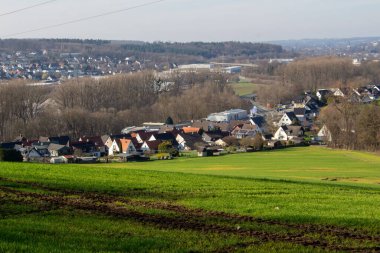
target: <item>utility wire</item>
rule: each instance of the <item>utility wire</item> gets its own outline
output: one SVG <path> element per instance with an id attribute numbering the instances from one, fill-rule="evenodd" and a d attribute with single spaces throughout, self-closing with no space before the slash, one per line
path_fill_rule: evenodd
<path id="1" fill-rule="evenodd" d="M 64 26 L 70 24 L 77 23 L 89 20 L 98 18 L 115 14 L 132 10 L 160 3 L 161 2 L 168 1 L 166 0 L 156 0 L 158 1 L 154 1 L 126 8 L 108 12 L 92 16 L 81 18 L 74 20 L 69 21 L 62 23 L 47 26 L 29 30 L 21 32 L 15 33 L 5 36 L 3 37 L 10 37 L 24 34 L 33 32 L 38 31 L 54 28 Z"/>
<path id="2" fill-rule="evenodd" d="M 46 5 L 56 1 L 59 1 L 57 0 L 49 0 L 51 1 L 46 1 L 41 3 L 29 6 L 19 9 L 4 13 L 0 14 L 0 18 L 1 17 L 13 14 L 19 12 L 31 9 L 37 7 L 44 5 Z"/>

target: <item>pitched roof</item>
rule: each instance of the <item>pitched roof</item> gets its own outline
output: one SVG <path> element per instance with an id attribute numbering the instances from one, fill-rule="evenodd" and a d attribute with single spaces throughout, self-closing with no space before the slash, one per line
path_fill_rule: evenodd
<path id="1" fill-rule="evenodd" d="M 247 137 L 251 136 L 250 137 L 256 136 L 257 132 L 253 130 L 244 130 L 242 129 L 234 133 L 234 136 Z"/>
<path id="2" fill-rule="evenodd" d="M 158 140 L 175 140 L 175 136 L 171 133 L 160 133 L 158 134 L 154 134 L 154 137 Z"/>
<path id="3" fill-rule="evenodd" d="M 303 103 L 305 102 L 305 95 L 300 95 L 296 97 L 293 99 L 294 104 L 295 103 L 300 103 L 298 104 Z"/>
<path id="4" fill-rule="evenodd" d="M 303 117 L 306 113 L 306 108 L 294 108 L 294 114 L 297 116 L 302 115 Z"/>
<path id="5" fill-rule="evenodd" d="M 265 122 L 265 118 L 261 116 L 254 116 L 256 117 L 252 117 L 251 120 L 252 122 L 260 128 L 262 128 L 264 126 Z"/>
<path id="6" fill-rule="evenodd" d="M 169 133 L 174 133 L 178 132 L 178 129 L 176 127 L 172 126 L 165 125 L 165 126 L 160 127 L 159 131 L 157 132 L 160 133 L 166 133 L 171 132 Z"/>
<path id="7" fill-rule="evenodd" d="M 22 142 L 10 142 L 6 143 L 1 143 L 1 148 L 6 149 L 14 149 L 16 145 L 22 145 Z"/>
<path id="8" fill-rule="evenodd" d="M 244 130 L 257 130 L 258 128 L 258 126 L 249 124 L 244 124 L 241 129 Z"/>
<path id="9" fill-rule="evenodd" d="M 270 140 L 274 137 L 273 134 L 266 134 L 262 136 L 264 137 L 265 140 Z"/>
<path id="10" fill-rule="evenodd" d="M 147 146 L 148 146 L 150 150 L 154 151 L 158 151 L 158 146 L 163 142 L 159 140 L 155 140 L 157 141 L 147 141 L 145 142 Z"/>
<path id="11" fill-rule="evenodd" d="M 48 147 L 48 150 L 58 151 L 64 148 L 67 148 L 67 146 L 53 143 L 50 143 Z"/>
<path id="12" fill-rule="evenodd" d="M 150 139 L 150 138 L 153 134 L 157 134 L 158 133 L 157 131 L 153 132 L 149 132 L 141 131 L 142 132 L 138 132 L 138 136 L 144 141 L 146 141 Z"/>
<path id="13" fill-rule="evenodd" d="M 178 134 L 185 140 L 185 145 L 190 148 L 194 150 L 195 148 L 196 150 L 195 144 L 198 143 L 202 143 L 203 145 L 207 145 L 207 143 L 203 141 L 202 136 L 196 133 L 197 134 L 192 134 L 180 133 L 182 134 Z"/>
<path id="14" fill-rule="evenodd" d="M 132 136 L 129 134 L 115 134 L 117 135 L 112 135 L 110 136 L 112 140 L 116 139 L 129 138 Z"/>
<path id="15" fill-rule="evenodd" d="M 188 133 L 199 133 L 201 129 L 196 127 L 185 127 L 181 130 L 183 130 L 183 132 L 187 134 Z"/>
<path id="16" fill-rule="evenodd" d="M 225 135 L 222 131 L 213 131 L 211 132 L 204 132 L 202 136 L 207 138 L 207 136 L 210 140 L 211 141 L 215 141 L 222 138 L 226 137 L 226 133 Z"/>
<path id="17" fill-rule="evenodd" d="M 138 142 L 138 140 L 134 137 L 132 137 L 131 140 L 134 146 L 137 150 L 140 150 L 143 144 Z"/>
<path id="18" fill-rule="evenodd" d="M 322 96 L 326 96 L 333 93 L 331 92 L 333 91 L 326 89 L 320 89 L 316 92 L 318 93 Z"/>
<path id="19" fill-rule="evenodd" d="M 61 145 L 67 145 L 69 143 L 70 139 L 70 137 L 68 136 L 58 136 L 56 137 L 49 137 L 48 140 L 52 143 L 58 144 Z"/>
<path id="20" fill-rule="evenodd" d="M 25 145 L 23 146 L 29 147 L 33 146 L 33 143 L 37 143 L 39 141 L 37 140 L 29 140 L 23 144 Z"/>
<path id="21" fill-rule="evenodd" d="M 70 143 L 70 146 L 77 149 L 81 149 L 87 151 L 85 152 L 89 152 L 94 146 L 95 148 L 95 144 L 94 143 L 90 141 L 89 142 L 85 142 L 81 141 L 83 142 L 74 142 Z"/>
<path id="22" fill-rule="evenodd" d="M 100 147 L 105 145 L 105 144 L 101 136 L 84 136 L 80 138 L 81 141 L 88 142 L 90 141 L 93 142 L 96 147 Z"/>
<path id="23" fill-rule="evenodd" d="M 109 135 L 105 135 L 101 136 L 101 138 L 104 144 L 105 143 L 106 143 L 110 137 Z"/>
<path id="24" fill-rule="evenodd" d="M 285 113 L 287 116 L 291 121 L 296 120 L 297 120 L 297 118 L 294 112 L 287 112 Z"/>
<path id="25" fill-rule="evenodd" d="M 132 140 L 128 139 L 122 139 L 118 140 L 120 141 L 123 153 L 124 152 L 126 152 L 130 144 L 132 144 L 133 146 Z"/>
<path id="26" fill-rule="evenodd" d="M 40 136 L 38 141 L 41 142 L 46 142 L 44 143 L 49 142 L 50 142 L 49 139 L 49 137 L 46 137 Z"/>
<path id="27" fill-rule="evenodd" d="M 289 125 L 291 126 L 282 126 L 282 129 L 289 135 L 294 136 L 298 136 L 300 131 L 304 131 L 303 127 L 301 126 Z"/>

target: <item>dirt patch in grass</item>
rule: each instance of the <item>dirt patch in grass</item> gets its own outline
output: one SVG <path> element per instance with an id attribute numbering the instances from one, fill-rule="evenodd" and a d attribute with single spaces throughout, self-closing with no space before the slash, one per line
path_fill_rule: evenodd
<path id="1" fill-rule="evenodd" d="M 326 181 L 339 182 L 356 183 L 373 184 L 380 184 L 380 183 L 379 179 L 360 178 L 357 177 L 326 177 L 328 178 L 323 178 L 320 180 Z"/>

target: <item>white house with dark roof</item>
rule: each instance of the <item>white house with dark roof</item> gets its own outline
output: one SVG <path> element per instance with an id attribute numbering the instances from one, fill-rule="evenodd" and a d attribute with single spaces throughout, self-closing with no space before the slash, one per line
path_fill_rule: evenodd
<path id="1" fill-rule="evenodd" d="M 274 135 L 273 140 L 282 140 L 287 141 L 292 140 L 296 138 L 301 137 L 304 135 L 304 128 L 301 126 L 287 126 L 286 125 L 279 127 L 279 128 Z"/>
<path id="2" fill-rule="evenodd" d="M 279 121 L 277 125 L 280 126 L 287 125 L 291 125 L 298 121 L 298 119 L 295 114 L 294 112 L 286 112 Z"/>
<path id="3" fill-rule="evenodd" d="M 317 135 L 317 139 L 320 141 L 326 142 L 330 142 L 332 141 L 332 137 L 331 134 L 326 125 L 323 125 L 323 126 L 320 130 Z"/>

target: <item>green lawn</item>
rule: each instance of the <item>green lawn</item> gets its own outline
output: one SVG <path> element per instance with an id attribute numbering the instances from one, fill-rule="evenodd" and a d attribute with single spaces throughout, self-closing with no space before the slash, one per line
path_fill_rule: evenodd
<path id="1" fill-rule="evenodd" d="M 256 92 L 257 89 L 260 85 L 249 82 L 247 82 L 243 81 L 245 82 L 231 83 L 230 85 L 233 89 L 237 95 L 242 96 L 251 94 Z"/>
<path id="2" fill-rule="evenodd" d="M 376 251 L 380 250 L 380 157 L 366 153 L 347 151 L 336 151 L 318 147 L 309 147 L 267 152 L 249 153 L 219 157 L 183 159 L 142 163 L 81 165 L 0 164 L 0 252 L 111 252 L 187 252 L 191 251 L 206 252 L 224 252 L 234 251 L 275 252 Z"/>

